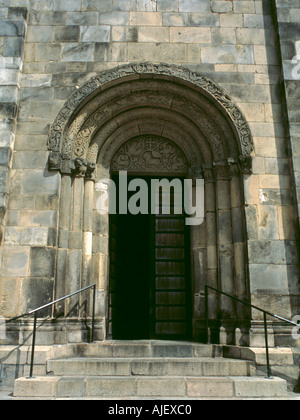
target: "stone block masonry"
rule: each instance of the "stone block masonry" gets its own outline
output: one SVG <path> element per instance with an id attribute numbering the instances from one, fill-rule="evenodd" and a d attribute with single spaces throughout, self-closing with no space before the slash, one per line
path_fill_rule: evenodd
<path id="1" fill-rule="evenodd" d="M 28 288 L 40 288 L 41 304 L 49 300 L 58 270 L 61 278 L 67 273 L 79 282 L 76 271 L 64 265 L 67 246 L 62 246 L 57 260 L 56 243 L 66 244 L 63 229 L 59 232 L 59 198 L 62 181 L 58 173 L 48 171 L 47 135 L 50 127 L 66 101 L 76 89 L 101 72 L 130 62 L 146 62 L 174 64 L 205 75 L 221 86 L 233 99 L 244 114 L 253 135 L 254 146 L 252 175 L 244 175 L 244 182 L 250 282 L 251 293 L 256 304 L 288 317 L 300 310 L 293 302 L 298 294 L 298 261 L 296 242 L 299 238 L 295 204 L 291 190 L 293 180 L 298 204 L 299 196 L 299 83 L 292 75 L 295 65 L 293 58 L 300 53 L 299 6 L 296 0 L 57 0 L 0 0 L 0 114 L 0 188 L 1 252 L 0 315 L 11 316 L 38 300 L 38 291 L 30 301 Z M 79 264 L 83 239 L 74 227 L 72 234 L 71 260 Z M 17 299 L 11 299 L 9 306 L 1 296 L 18 295 L 17 290 L 29 298 L 21 305 Z M 284 121 L 284 103 L 286 99 L 288 122 Z M 284 99 L 281 90 L 282 73 L 284 78 Z M 286 303 L 283 312 L 282 301 Z"/>
<path id="2" fill-rule="evenodd" d="M 12 154 L 15 141 L 16 119 L 19 102 L 20 80 L 23 64 L 25 35 L 27 26 L 27 9 L 22 7 L 2 7 L 0 17 L 1 21 L 0 26 L 0 49 L 1 53 L 0 62 L 0 162 L 0 246 L 3 241 L 4 218 L 7 210 L 10 178 L 10 171 L 12 163 Z"/>
<path id="3" fill-rule="evenodd" d="M 283 83 L 282 81 L 286 102 L 286 112 L 287 116 L 286 125 L 286 129 L 289 134 L 290 139 L 290 143 L 293 159 L 293 168 L 295 176 L 294 181 L 294 187 L 296 192 L 298 209 L 298 218 L 300 209 L 299 199 L 300 201 L 299 167 L 298 163 L 299 151 L 298 147 L 300 136 L 299 108 L 300 88 L 300 6 L 297 2 L 290 0 L 286 1 L 280 0 L 275 1 L 277 13 L 277 19 L 276 23 L 277 27 L 280 46 L 283 75 L 282 73 Z"/>

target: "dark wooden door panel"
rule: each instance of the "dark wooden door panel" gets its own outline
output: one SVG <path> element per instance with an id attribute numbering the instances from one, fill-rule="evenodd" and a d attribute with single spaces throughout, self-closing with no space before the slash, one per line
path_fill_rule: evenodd
<path id="1" fill-rule="evenodd" d="M 152 326 L 151 330 L 153 337 L 158 338 L 173 339 L 181 339 L 188 338 L 190 330 L 189 301 L 189 261 L 187 257 L 189 254 L 189 239 L 185 225 L 184 213 L 181 211 L 182 215 L 174 214 L 160 214 L 153 216 L 154 219 L 151 232 L 153 236 L 153 265 L 154 281 L 152 281 L 153 288 L 151 294 L 151 302 L 152 308 L 151 315 Z M 160 203 L 156 206 L 163 211 L 163 208 Z"/>

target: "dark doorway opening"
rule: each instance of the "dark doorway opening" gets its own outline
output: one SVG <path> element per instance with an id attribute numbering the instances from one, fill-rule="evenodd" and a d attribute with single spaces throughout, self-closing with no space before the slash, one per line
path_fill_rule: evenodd
<path id="1" fill-rule="evenodd" d="M 110 251 L 114 254 L 111 260 L 111 267 L 110 290 L 111 299 L 113 299 L 112 306 L 112 330 L 113 338 L 118 339 L 139 339 L 148 338 L 150 333 L 150 315 L 149 311 L 150 303 L 150 265 L 149 220 L 149 216 L 145 215 L 113 215 L 111 223 L 114 227 L 116 235 L 114 239 L 114 249 Z"/>
<path id="2" fill-rule="evenodd" d="M 188 339 L 191 333 L 190 270 L 190 259 L 189 232 L 185 225 L 184 214 L 174 214 L 172 203 L 170 214 L 164 214 L 162 209 L 159 214 L 151 214 L 151 177 L 143 177 L 149 188 L 149 214 L 110 214 L 110 282 L 109 305 L 109 336 L 114 339 Z M 118 177 L 114 175 L 113 179 L 117 187 L 118 197 Z M 128 183 L 132 179 L 137 177 L 128 177 Z"/>

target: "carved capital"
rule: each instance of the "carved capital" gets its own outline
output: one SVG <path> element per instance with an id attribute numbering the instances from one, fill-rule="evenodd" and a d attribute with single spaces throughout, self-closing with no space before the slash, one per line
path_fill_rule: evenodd
<path id="1" fill-rule="evenodd" d="M 78 158 L 77 158 L 73 161 L 74 163 L 73 169 L 72 171 L 73 175 L 77 176 L 78 177 L 85 177 L 87 170 L 87 163 L 84 159 Z"/>
<path id="2" fill-rule="evenodd" d="M 241 172 L 239 162 L 233 160 L 229 160 L 231 161 L 228 161 L 229 166 L 229 170 L 231 177 L 240 176 Z"/>
<path id="3" fill-rule="evenodd" d="M 202 167 L 190 167 L 189 170 L 189 174 L 190 178 L 194 180 L 199 179 L 203 179 L 203 171 Z"/>
<path id="4" fill-rule="evenodd" d="M 196 180 L 199 179 L 203 179 L 203 172 L 202 167 L 190 167 L 189 170 L 189 176 L 192 180 L 192 181 L 193 186 L 196 186 Z"/>
<path id="5" fill-rule="evenodd" d="M 72 159 L 67 156 L 63 156 L 57 152 L 51 152 L 49 156 L 48 167 L 50 171 L 59 171 L 63 174 L 70 174 L 80 177 L 84 177 L 88 179 L 94 179 L 94 172 L 96 168 L 96 164 L 88 162 L 80 158 Z"/>
<path id="6" fill-rule="evenodd" d="M 96 164 L 91 162 L 87 162 L 87 166 L 86 177 L 87 179 L 91 179 L 94 180 L 95 178 L 95 176 Z"/>
<path id="7" fill-rule="evenodd" d="M 215 176 L 212 163 L 206 163 L 202 165 L 202 166 L 205 182 L 212 183 L 216 182 L 215 181 Z"/>
<path id="8" fill-rule="evenodd" d="M 213 164 L 216 177 L 216 179 L 221 180 L 229 180 L 230 178 L 229 165 L 227 161 L 221 161 L 217 162 L 214 162 Z"/>
<path id="9" fill-rule="evenodd" d="M 62 157 L 60 153 L 58 152 L 50 152 L 48 162 L 49 170 L 60 170 L 61 168 L 61 163 Z"/>
<path id="10" fill-rule="evenodd" d="M 74 163 L 72 159 L 70 157 L 62 156 L 61 166 L 60 170 L 62 174 L 72 174 L 72 172 L 74 168 Z"/>
<path id="11" fill-rule="evenodd" d="M 239 164 L 241 173 L 246 174 L 252 174 L 252 156 L 244 156 L 244 155 L 239 157 Z"/>

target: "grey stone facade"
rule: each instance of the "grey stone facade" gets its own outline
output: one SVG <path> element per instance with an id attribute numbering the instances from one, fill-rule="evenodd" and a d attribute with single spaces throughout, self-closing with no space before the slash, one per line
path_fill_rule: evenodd
<path id="1" fill-rule="evenodd" d="M 95 217 L 95 182 L 105 175 L 117 141 L 121 144 L 139 134 L 168 134 L 196 160 L 194 166 L 201 166 L 207 183 L 208 200 L 206 233 L 194 231 L 192 247 L 195 287 L 193 291 L 194 339 L 198 337 L 203 311 L 203 291 L 206 282 L 242 297 L 250 298 L 253 304 L 289 319 L 300 312 L 298 239 L 299 235 L 300 77 L 300 0 L 223 0 L 0 0 L 0 113 L 0 218 L 1 222 L 0 275 L 0 315 L 10 318 L 92 283 L 97 282 L 97 299 L 98 339 L 106 339 L 107 307 L 109 280 L 109 242 L 108 219 Z M 51 342 L 80 341 L 83 337 L 57 322 L 45 340 Z M 261 315 L 255 311 L 249 315 L 253 332 L 252 343 L 260 343 Z M 136 101 L 136 109 L 145 101 L 153 111 L 134 112 L 123 119 L 117 115 L 133 106 L 125 95 Z M 111 139 L 101 162 L 92 145 L 103 138 Z M 293 344 L 289 330 L 283 327 L 274 342 Z M 195 132 L 200 116 L 207 147 L 202 149 L 200 135 Z M 14 328 L 8 335 L 9 344 L 22 340 Z M 112 101 L 93 121 L 93 113 L 107 101 Z M 199 142 L 202 156 L 197 160 L 195 151 Z M 117 127 L 122 128 L 114 140 L 113 134 Z M 73 304 L 67 304 L 64 311 L 68 313 Z M 110 90 L 113 96 L 105 98 L 105 92 Z M 77 313 L 69 321 L 76 323 Z M 222 227 L 214 233 L 215 225 Z M 154 97 L 149 99 L 144 90 Z"/>

